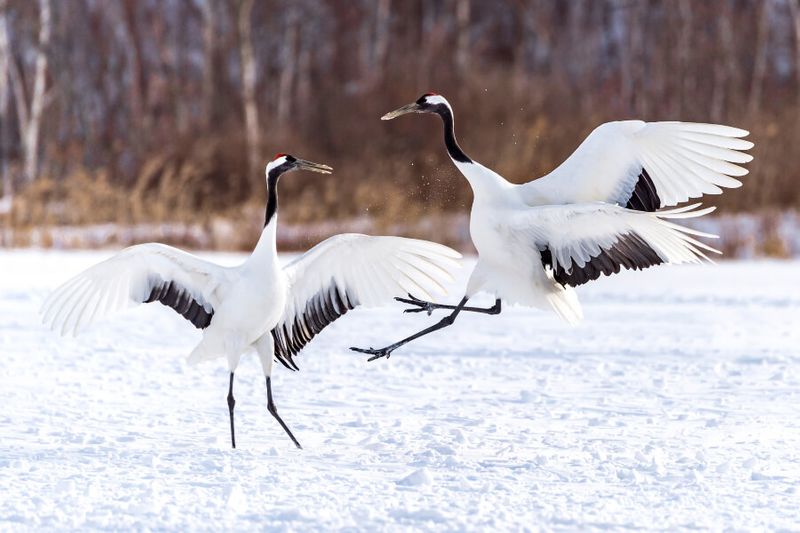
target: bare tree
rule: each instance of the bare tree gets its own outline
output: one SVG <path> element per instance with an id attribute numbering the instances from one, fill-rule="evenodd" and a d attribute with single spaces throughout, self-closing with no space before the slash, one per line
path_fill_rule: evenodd
<path id="1" fill-rule="evenodd" d="M 219 17 L 218 1 L 214 0 L 204 0 L 201 4 L 201 8 L 203 24 L 203 83 L 202 87 L 203 95 L 203 126 L 208 127 L 214 122 L 216 115 L 217 62 L 218 40 L 218 27 L 216 22 Z"/>
<path id="2" fill-rule="evenodd" d="M 799 130 L 792 117 L 800 112 L 800 0 L 575 0 L 357 0 L 68 0 L 0 0 L 0 194 L 14 187 L 17 201 L 26 201 L 44 189 L 23 187 L 45 168 L 56 180 L 105 180 L 114 194 L 140 189 L 154 192 L 148 203 L 169 216 L 181 210 L 170 206 L 207 202 L 221 210 L 240 205 L 246 192 L 245 167 L 258 171 L 261 145 L 292 139 L 291 151 L 328 154 L 345 175 L 353 161 L 378 166 L 409 157 L 416 165 L 392 168 L 393 179 L 405 188 L 390 201 L 407 202 L 405 194 L 446 209 L 468 200 L 446 169 L 433 166 L 443 155 L 415 136 L 375 136 L 381 125 L 374 120 L 351 120 L 356 110 L 372 114 L 391 108 L 418 91 L 441 90 L 463 114 L 465 135 L 479 136 L 484 155 L 506 149 L 531 156 L 505 159 L 503 171 L 520 176 L 553 168 L 598 122 L 626 118 L 728 121 L 770 137 L 751 167 L 753 174 L 779 185 L 761 188 L 757 203 L 780 205 L 800 199 L 800 188 L 791 180 L 800 170 L 800 157 L 792 149 Z M 353 215 L 352 206 L 327 194 L 327 211 L 298 206 L 323 216 Z M 337 194 L 355 194 L 373 187 L 351 177 L 337 180 Z M 723 205 L 745 207 L 744 195 L 724 195 Z M 436 176 L 427 187 L 416 186 L 422 173 Z M 193 209 L 186 216 L 215 212 Z M 509 133 L 520 146 L 508 145 Z"/>
<path id="3" fill-rule="evenodd" d="M 767 67 L 768 55 L 769 33 L 770 29 L 769 22 L 772 0 L 763 0 L 760 11 L 757 36 L 757 40 L 755 44 L 755 62 L 752 73 L 749 97 L 748 110 L 752 114 L 758 111 L 761 101 L 764 79 L 766 75 Z"/>
<path id="4" fill-rule="evenodd" d="M 456 0 L 457 35 L 456 54 L 456 62 L 459 68 L 462 72 L 467 70 L 469 66 L 470 54 L 470 36 L 471 0 Z"/>
<path id="5" fill-rule="evenodd" d="M 389 46 L 391 31 L 390 25 L 391 7 L 391 0 L 378 0 L 376 14 L 376 25 L 373 55 L 373 67 L 376 79 L 381 80 L 383 76 L 387 54 Z"/>
<path id="6" fill-rule="evenodd" d="M 252 25 L 251 18 L 254 0 L 240 0 L 238 7 L 239 49 L 240 53 L 243 106 L 248 155 L 248 164 L 250 173 L 255 173 L 259 165 L 259 154 L 260 136 L 256 95 L 256 62 L 252 40 Z"/>
<path id="7" fill-rule="evenodd" d="M 366 15 L 363 20 L 360 29 L 360 41 L 361 85 L 360 90 L 367 91 L 375 88 L 383 78 L 383 75 L 390 37 L 390 29 L 389 25 L 391 12 L 391 0 L 378 0 L 377 2 L 367 1 L 364 8 Z"/>
<path id="8" fill-rule="evenodd" d="M 15 100 L 24 158 L 23 172 L 27 181 L 31 182 L 36 178 L 38 171 L 40 132 L 42 119 L 47 97 L 46 90 L 46 81 L 48 62 L 47 49 L 49 45 L 52 25 L 50 0 L 39 0 L 39 16 L 40 20 L 37 46 L 34 67 L 34 81 L 28 97 L 21 68 L 12 58 L 9 62 L 9 69 Z"/>
<path id="9" fill-rule="evenodd" d="M 793 21 L 794 33 L 795 54 L 795 58 L 796 94 L 798 100 L 798 104 L 800 107 L 800 0 L 789 0 L 789 5 Z"/>
<path id="10" fill-rule="evenodd" d="M 9 123 L 9 72 L 10 52 L 7 23 L 7 0 L 0 0 L 0 176 L 2 180 L 2 188 L 3 194 L 0 198 L 0 212 L 4 203 L 9 205 L 13 194 L 13 187 L 8 164 L 10 128 Z"/>
<path id="11" fill-rule="evenodd" d="M 690 4 L 690 0 L 680 0 L 678 7 L 680 26 L 678 42 L 678 58 L 680 66 L 680 78 L 682 82 L 678 87 L 678 97 L 674 99 L 678 107 L 676 115 L 680 116 L 685 110 L 684 102 L 692 97 L 694 81 L 690 63 L 691 59 L 691 40 L 693 28 L 692 27 L 692 8 Z"/>
<path id="12" fill-rule="evenodd" d="M 733 85 L 733 79 L 736 73 L 736 64 L 734 40 L 733 15 L 730 0 L 722 0 L 721 8 L 716 20 L 720 53 L 720 59 L 714 63 L 714 81 L 711 104 L 711 116 L 714 121 L 722 121 L 724 117 L 724 109 L 726 101 L 731 102 L 729 86 Z"/>
<path id="13" fill-rule="evenodd" d="M 296 51 L 297 47 L 299 14 L 294 6 L 289 7 L 282 48 L 283 52 L 282 65 L 278 87 L 278 97 L 277 114 L 278 122 L 283 125 L 287 122 L 291 112 L 293 92 L 292 90 L 297 68 L 297 62 L 298 56 Z"/>
<path id="14" fill-rule="evenodd" d="M 635 74 L 633 69 L 634 57 L 634 44 L 631 34 L 634 30 L 635 26 L 631 12 L 633 8 L 626 5 L 625 0 L 615 0 L 614 16 L 617 18 L 616 25 L 620 28 L 621 34 L 618 38 L 617 42 L 620 60 L 620 72 L 619 70 L 621 88 L 620 92 L 623 111 L 628 112 L 633 109 L 634 103 Z"/>

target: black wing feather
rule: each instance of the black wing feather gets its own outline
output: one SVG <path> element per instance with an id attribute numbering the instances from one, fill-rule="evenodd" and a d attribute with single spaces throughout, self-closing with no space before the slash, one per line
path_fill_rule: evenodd
<path id="1" fill-rule="evenodd" d="M 553 270 L 552 253 L 547 245 L 540 250 L 542 263 L 545 268 L 553 272 L 554 279 L 561 285 L 575 287 L 596 279 L 603 275 L 607 276 L 618 273 L 622 267 L 631 270 L 641 270 L 664 262 L 657 252 L 635 233 L 621 234 L 616 242 L 609 249 L 602 249 L 600 253 L 586 262 L 583 267 L 579 267 L 573 262 L 570 268 L 566 269 L 560 264 Z"/>
<path id="2" fill-rule="evenodd" d="M 190 291 L 173 281 L 167 281 L 159 279 L 153 279 L 150 284 L 150 294 L 142 303 L 149 303 L 157 301 L 174 310 L 199 329 L 204 329 L 210 325 L 214 312 L 213 308 L 207 311 L 205 306 L 194 297 Z"/>
<path id="3" fill-rule="evenodd" d="M 271 333 L 274 341 L 275 356 L 278 361 L 291 370 L 299 370 L 293 359 L 310 341 L 328 325 L 357 306 L 346 292 L 343 296 L 332 280 L 330 285 L 316 294 L 307 301 L 305 308 L 300 314 L 295 317 L 291 328 L 285 323 L 273 329 Z"/>
<path id="4" fill-rule="evenodd" d="M 625 206 L 626 208 L 640 211 L 653 212 L 660 208 L 661 202 L 652 179 L 645 168 L 642 168 L 635 186 Z"/>

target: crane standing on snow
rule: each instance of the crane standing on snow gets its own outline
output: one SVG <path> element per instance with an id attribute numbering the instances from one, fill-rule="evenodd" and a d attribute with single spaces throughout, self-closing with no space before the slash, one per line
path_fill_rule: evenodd
<path id="1" fill-rule="evenodd" d="M 286 154 L 278 154 L 266 167 L 268 198 L 264 228 L 252 255 L 237 267 L 222 267 L 172 247 L 155 243 L 133 246 L 86 270 L 53 292 L 45 302 L 42 310 L 44 323 L 63 334 L 74 333 L 101 316 L 130 306 L 157 301 L 172 308 L 203 332 L 203 339 L 189 356 L 190 363 L 226 356 L 230 372 L 227 401 L 230 415 L 231 444 L 235 449 L 233 379 L 242 354 L 252 349 L 258 353 L 266 382 L 268 409 L 299 449 L 300 444 L 278 414 L 272 396 L 271 377 L 273 356 L 290 369 L 298 369 L 292 358 L 323 328 L 357 305 L 379 305 L 398 293 L 444 291 L 441 284 L 451 279 L 450 273 L 460 255 L 446 246 L 425 241 L 395 237 L 342 234 L 329 238 L 283 268 L 279 264 L 276 246 L 277 207 L 277 181 L 284 172 L 301 169 L 328 174 L 333 170 L 328 166 L 302 160 Z"/>
<path id="2" fill-rule="evenodd" d="M 393 350 L 417 338 L 451 325 L 461 311 L 500 314 L 502 301 L 549 309 L 571 324 L 581 320 L 582 313 L 574 287 L 624 269 L 643 269 L 654 265 L 686 263 L 708 259 L 702 251 L 719 252 L 691 237 L 716 237 L 668 222 L 672 219 L 695 218 L 711 212 L 714 208 L 696 209 L 699 204 L 661 211 L 657 210 L 708 194 L 720 194 L 721 187 L 736 188 L 742 183 L 733 177 L 746 175 L 748 171 L 735 163 L 749 163 L 753 157 L 740 151 L 751 149 L 754 144 L 743 139 L 749 132 L 724 125 L 671 122 L 646 122 L 634 120 L 607 123 L 597 127 L 565 162 L 549 174 L 532 182 L 516 185 L 465 155 L 455 139 L 452 107 L 443 96 L 429 92 L 414 102 L 382 116 L 387 121 L 408 113 L 438 114 L 444 125 L 444 143 L 451 160 L 470 183 L 474 196 L 470 222 L 471 237 L 480 256 L 462 299 L 456 306 L 435 304 L 412 296 L 396 299 L 413 306 L 407 313 L 449 308 L 452 313 L 419 333 L 380 349 L 351 348 L 356 351 L 373 355 L 369 360 L 390 356 Z M 490 308 L 465 307 L 468 299 L 481 290 L 495 294 L 496 303 Z"/>

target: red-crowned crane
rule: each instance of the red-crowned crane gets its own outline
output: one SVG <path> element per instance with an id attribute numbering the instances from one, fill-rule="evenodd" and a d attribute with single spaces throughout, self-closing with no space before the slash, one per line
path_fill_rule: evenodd
<path id="1" fill-rule="evenodd" d="M 271 378 L 273 357 L 290 369 L 298 369 L 293 358 L 323 328 L 356 306 L 380 305 L 397 295 L 412 292 L 444 291 L 441 284 L 450 280 L 460 254 L 437 243 L 399 237 L 340 234 L 323 241 L 298 258 L 281 268 L 276 248 L 277 211 L 278 207 L 277 184 L 281 174 L 299 169 L 329 174 L 332 167 L 299 159 L 287 154 L 278 154 L 266 167 L 268 198 L 264 228 L 252 254 L 239 266 L 223 267 L 164 244 L 152 243 L 133 246 L 90 268 L 68 281 L 49 296 L 42 309 L 44 323 L 62 334 L 74 333 L 101 317 L 130 306 L 157 301 L 173 309 L 203 333 L 202 340 L 189 355 L 189 362 L 196 362 L 221 357 L 227 358 L 230 374 L 227 400 L 230 418 L 231 444 L 235 449 L 233 379 L 242 354 L 254 350 L 260 359 L 266 383 L 268 410 L 299 449 L 300 444 L 278 414 L 272 395 Z"/>
<path id="2" fill-rule="evenodd" d="M 736 178 L 749 172 L 738 164 L 751 162 L 752 156 L 741 151 L 753 148 L 745 130 L 722 125 L 676 122 L 647 122 L 632 120 L 605 123 L 596 128 L 567 160 L 548 175 L 520 185 L 510 183 L 499 174 L 467 157 L 456 141 L 452 108 L 443 96 L 429 92 L 414 102 L 382 116 L 387 121 L 408 113 L 437 114 L 443 122 L 445 147 L 452 161 L 468 181 L 474 193 L 469 232 L 480 256 L 461 300 L 456 306 L 435 304 L 412 296 L 397 299 L 412 306 L 407 312 L 431 312 L 436 309 L 451 309 L 452 313 L 419 333 L 380 349 L 351 348 L 371 355 L 370 360 L 390 356 L 393 350 L 421 336 L 451 325 L 461 311 L 500 314 L 501 302 L 522 304 L 552 311 L 572 324 L 583 317 L 574 287 L 624 269 L 643 269 L 654 265 L 697 262 L 707 258 L 703 251 L 720 253 L 692 237 L 716 237 L 675 224 L 670 220 L 700 217 L 714 208 L 697 209 L 699 204 L 659 211 L 705 194 L 720 194 L 723 187 L 734 188 L 742 185 Z M 466 307 L 467 300 L 481 290 L 497 297 L 494 306 L 486 308 Z"/>

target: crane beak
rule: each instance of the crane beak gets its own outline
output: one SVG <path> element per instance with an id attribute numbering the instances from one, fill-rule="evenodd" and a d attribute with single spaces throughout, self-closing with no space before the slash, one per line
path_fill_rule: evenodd
<path id="1" fill-rule="evenodd" d="M 300 159 L 297 159 L 295 163 L 296 168 L 304 170 L 326 174 L 331 174 L 332 170 L 334 170 L 330 166 L 309 161 Z"/>
<path id="2" fill-rule="evenodd" d="M 410 113 L 421 112 L 419 105 L 415 102 L 401 107 L 382 116 L 380 120 L 391 120 L 399 116 Z"/>

